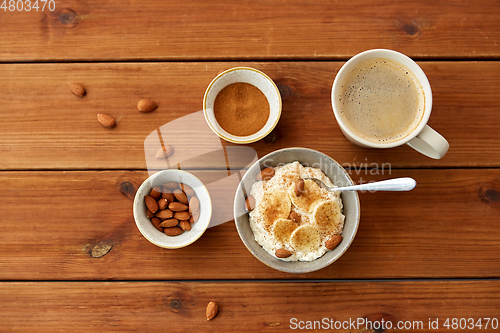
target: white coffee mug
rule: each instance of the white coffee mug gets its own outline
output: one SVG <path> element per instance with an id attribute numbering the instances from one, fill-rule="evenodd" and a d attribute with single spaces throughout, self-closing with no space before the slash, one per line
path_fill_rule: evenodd
<path id="1" fill-rule="evenodd" d="M 430 116 L 432 107 L 432 93 L 430 84 L 423 70 L 410 58 L 405 55 L 395 51 L 383 49 L 375 49 L 363 52 L 353 57 L 344 64 L 335 78 L 331 94 L 333 111 L 340 128 L 345 137 L 354 144 L 364 147 L 375 148 L 390 148 L 406 144 L 421 153 L 429 157 L 436 159 L 442 158 L 448 150 L 449 144 L 446 139 L 426 124 Z M 367 60 L 376 58 L 385 58 L 396 62 L 411 70 L 416 77 L 422 87 L 425 98 L 425 105 L 422 117 L 418 125 L 406 136 L 394 141 L 388 142 L 374 142 L 366 140 L 353 132 L 345 123 L 343 119 L 340 115 L 340 99 L 343 83 L 347 75 L 361 62 Z"/>

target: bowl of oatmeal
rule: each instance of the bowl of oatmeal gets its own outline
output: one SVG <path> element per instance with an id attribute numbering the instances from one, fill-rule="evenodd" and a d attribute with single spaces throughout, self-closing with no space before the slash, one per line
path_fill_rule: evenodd
<path id="1" fill-rule="evenodd" d="M 321 269 L 333 263 L 344 254 L 354 239 L 359 224 L 360 212 L 359 198 L 356 191 L 332 192 L 322 188 L 312 181 L 304 178 L 310 177 L 319 179 L 329 186 L 344 186 L 353 185 L 352 180 L 342 166 L 328 156 L 318 151 L 304 148 L 286 148 L 268 154 L 255 163 L 244 175 L 236 192 L 234 204 L 234 216 L 238 234 L 247 248 L 258 260 L 271 267 L 281 271 L 292 273 L 306 273 Z"/>

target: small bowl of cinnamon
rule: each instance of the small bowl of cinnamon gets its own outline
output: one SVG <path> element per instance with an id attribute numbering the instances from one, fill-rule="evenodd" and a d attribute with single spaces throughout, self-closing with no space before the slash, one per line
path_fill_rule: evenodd
<path id="1" fill-rule="evenodd" d="M 223 139 L 232 143 L 245 144 L 260 140 L 267 136 L 276 126 L 280 118 L 282 106 L 281 96 L 278 88 L 271 78 L 259 70 L 247 67 L 235 67 L 222 72 L 213 79 L 206 90 L 203 102 L 205 119 L 213 132 Z"/>

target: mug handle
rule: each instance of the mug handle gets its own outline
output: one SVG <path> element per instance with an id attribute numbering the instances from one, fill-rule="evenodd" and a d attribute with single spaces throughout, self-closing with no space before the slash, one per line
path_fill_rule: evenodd
<path id="1" fill-rule="evenodd" d="M 444 137 L 427 125 L 426 124 L 422 131 L 414 138 L 406 143 L 411 147 L 421 153 L 431 158 L 436 159 L 441 159 L 445 155 L 449 148 L 449 143 Z"/>

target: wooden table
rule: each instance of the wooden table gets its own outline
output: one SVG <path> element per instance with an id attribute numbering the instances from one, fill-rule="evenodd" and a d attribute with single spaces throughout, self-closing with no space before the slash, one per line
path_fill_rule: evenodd
<path id="1" fill-rule="evenodd" d="M 439 321 L 437 332 L 460 331 L 460 318 L 475 322 L 467 332 L 496 332 L 493 327 L 500 319 L 500 93 L 500 1 L 491 1 L 315 1 L 71 1 L 55 0 L 55 10 L 21 11 L 0 10 L 0 93 L 2 104 L 0 111 L 0 332 L 95 332 L 118 331 L 159 332 L 216 332 L 305 330 L 316 321 L 334 323 L 326 331 L 392 332 L 400 322 L 409 331 L 429 331 L 429 322 Z M 284 112 L 272 138 L 249 145 L 261 156 L 283 147 L 300 146 L 322 151 L 349 168 L 355 181 L 368 181 L 403 176 L 414 177 L 418 188 L 408 193 L 360 194 L 362 217 L 355 241 L 342 258 L 323 270 L 295 276 L 274 270 L 256 260 L 240 241 L 233 221 L 209 229 L 193 246 L 171 251 L 151 245 L 139 232 L 132 216 L 132 201 L 136 189 L 148 175 L 143 143 L 147 135 L 162 125 L 202 109 L 202 98 L 207 85 L 221 70 L 242 65 L 265 71 L 281 88 Z M 442 160 L 429 159 L 405 146 L 382 151 L 355 147 L 343 137 L 334 118 L 330 101 L 331 86 L 338 70 L 350 56 L 371 48 L 390 48 L 414 58 L 428 75 L 435 100 L 429 124 L 449 140 L 451 149 Z M 151 98 L 160 105 L 156 111 L 142 115 L 135 107 L 140 98 Z M 392 321 L 392 329 L 348 325 L 343 323 L 367 319 L 373 322 Z M 96 113 L 108 113 L 119 121 L 114 129 L 105 129 L 96 121 Z M 206 322 L 204 309 L 209 301 L 216 301 L 221 309 L 216 319 Z M 67 82 L 83 83 L 88 93 L 82 99 L 71 94 Z M 212 172 L 221 166 L 207 164 L 200 171 Z"/>

